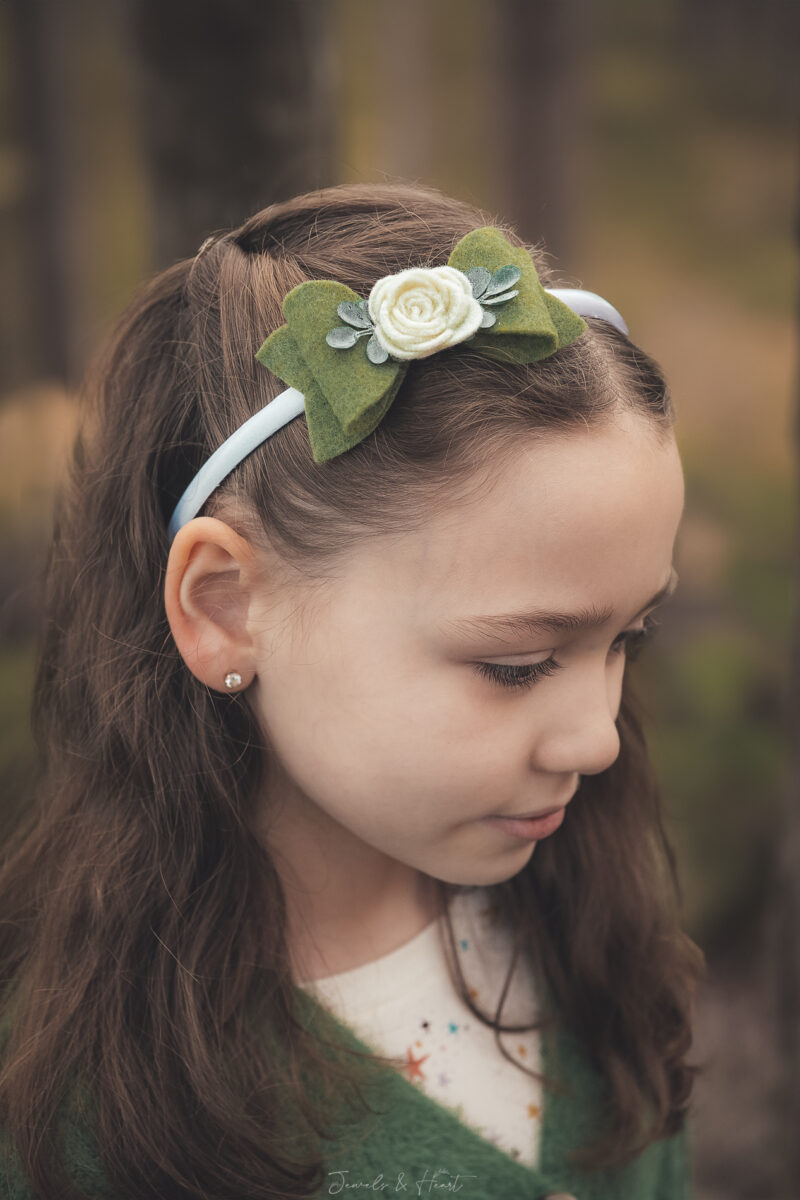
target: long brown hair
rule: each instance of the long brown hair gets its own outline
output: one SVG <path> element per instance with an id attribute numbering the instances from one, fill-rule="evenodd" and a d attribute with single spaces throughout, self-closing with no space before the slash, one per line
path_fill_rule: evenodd
<path id="1" fill-rule="evenodd" d="M 318 1144 L 289 1137 L 285 1096 L 294 1096 L 309 1130 L 326 1131 L 343 1104 L 336 1074 L 348 1070 L 358 1093 L 358 1065 L 332 1058 L 296 1017 L 296 989 L 285 938 L 285 898 L 272 859 L 252 830 L 256 808 L 263 803 L 268 751 L 246 694 L 233 700 L 202 685 L 186 668 L 171 637 L 163 602 L 168 516 L 183 489 L 208 453 L 285 386 L 253 358 L 264 337 L 283 322 L 281 299 L 305 279 L 335 278 L 365 296 L 377 278 L 413 265 L 440 265 L 462 235 L 494 223 L 517 245 L 526 244 L 503 220 L 425 186 L 392 184 L 329 187 L 270 207 L 144 283 L 86 374 L 83 425 L 55 515 L 33 715 L 43 774 L 36 807 L 8 847 L 0 878 L 0 977 L 9 1032 L 0 1084 L 0 1118 L 28 1176 L 44 1195 L 82 1195 L 61 1178 L 53 1116 L 78 1079 L 87 1084 L 101 1159 L 119 1197 L 305 1197 L 316 1194 L 324 1174 Z M 693 991 L 703 955 L 680 927 L 681 896 L 636 705 L 626 678 L 619 715 L 620 755 L 607 771 L 583 778 L 564 827 L 493 894 L 554 1000 L 554 1007 L 611 1085 L 608 1125 L 580 1157 L 587 1167 L 622 1165 L 650 1142 L 681 1129 L 697 1067 L 687 1064 Z M 321 579 L 354 539 L 412 527 L 439 498 L 453 496 L 466 478 L 537 430 L 587 428 L 621 404 L 641 413 L 663 437 L 671 436 L 672 414 L 662 374 L 650 358 L 608 324 L 591 320 L 586 335 L 539 364 L 494 363 L 464 347 L 410 366 L 401 395 L 373 435 L 323 465 L 313 461 L 304 419 L 293 420 L 238 466 L 204 509 L 274 548 L 293 568 Z M 542 248 L 528 245 L 545 286 L 556 282 Z M 500 1014 L 481 1014 L 456 971 L 459 991 L 477 1017 L 499 1028 Z M 317 1104 L 302 1079 L 320 1080 Z M 643 1110 L 654 1118 L 638 1141 Z"/>

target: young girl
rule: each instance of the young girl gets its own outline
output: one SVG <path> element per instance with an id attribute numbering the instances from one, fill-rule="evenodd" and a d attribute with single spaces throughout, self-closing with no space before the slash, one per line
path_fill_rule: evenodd
<path id="1" fill-rule="evenodd" d="M 689 1195 L 690 1018 L 703 955 L 680 928 L 678 882 L 625 663 L 652 633 L 655 607 L 674 589 L 673 551 L 684 490 L 665 384 L 655 364 L 628 339 L 621 315 L 595 294 L 557 289 L 542 252 L 484 213 L 428 187 L 391 185 L 330 187 L 268 208 L 147 282 L 87 376 L 85 419 L 55 523 L 33 717 L 43 765 L 39 804 L 7 850 L 0 881 L 3 1030 L 0 1194 L 14 1197 L 293 1198 L 374 1191 L 458 1191 L 473 1200 L 575 1196 L 579 1200 L 671 1200 Z"/>

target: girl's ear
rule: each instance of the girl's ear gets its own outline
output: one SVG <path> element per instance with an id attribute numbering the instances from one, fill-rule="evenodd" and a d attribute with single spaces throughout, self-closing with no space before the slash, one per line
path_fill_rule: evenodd
<path id="1" fill-rule="evenodd" d="M 255 648 L 246 624 L 256 565 L 255 554 L 250 544 L 225 523 L 214 518 L 200 517 L 191 520 L 178 531 L 171 546 L 165 575 L 165 609 L 174 640 L 189 670 L 203 683 L 216 690 L 227 691 L 225 679 L 232 671 L 241 677 L 233 689 L 238 691 L 252 683 L 255 672 Z"/>

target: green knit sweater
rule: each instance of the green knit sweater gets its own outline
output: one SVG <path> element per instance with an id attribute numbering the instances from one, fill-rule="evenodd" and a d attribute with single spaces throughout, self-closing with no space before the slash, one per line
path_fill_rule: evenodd
<path id="1" fill-rule="evenodd" d="M 327 1181 L 318 1195 L 365 1195 L 370 1190 L 424 1195 L 459 1191 L 464 1200 L 546 1200 L 548 1196 L 579 1200 L 692 1200 L 690 1125 L 672 1137 L 654 1143 L 624 1168 L 586 1173 L 568 1164 L 569 1153 L 597 1131 L 607 1085 L 589 1064 L 576 1039 L 561 1028 L 541 1033 L 542 1070 L 569 1087 L 568 1096 L 544 1089 L 539 1165 L 535 1169 L 513 1158 L 485 1139 L 458 1113 L 443 1106 L 397 1071 L 388 1070 L 384 1082 L 366 1095 L 374 1107 L 380 1106 L 384 1116 L 370 1118 L 372 1128 L 353 1137 L 350 1145 L 333 1144 L 326 1156 Z M 343 1040 L 359 1050 L 373 1050 L 347 1026 L 335 1020 Z"/>
<path id="2" fill-rule="evenodd" d="M 388 1192 L 419 1196 L 458 1192 L 464 1200 L 591 1200 L 692 1200 L 689 1127 L 673 1137 L 654 1143 L 622 1169 L 583 1172 L 566 1162 L 570 1151 L 583 1143 L 587 1135 L 597 1130 L 606 1084 L 589 1064 L 574 1038 L 562 1029 L 541 1032 L 542 1069 L 568 1086 L 569 1096 L 544 1090 L 539 1166 L 535 1169 L 513 1158 L 482 1137 L 459 1113 L 438 1103 L 396 1070 L 385 1066 L 364 1091 L 376 1115 L 368 1114 L 363 1123 L 338 1141 L 322 1143 L 326 1175 L 318 1197 L 341 1194 L 349 1197 Z M 69 1171 L 90 1196 L 99 1200 L 115 1200 L 105 1177 L 89 1129 L 74 1124 L 68 1127 L 65 1149 Z M 33 1200 L 33 1194 L 21 1173 L 14 1153 L 0 1137 L 0 1196 L 9 1200 Z M 316 1010 L 324 1022 L 332 1020 L 344 1043 L 362 1051 L 374 1051 L 348 1026 L 320 1008 L 317 1000 L 307 996 L 312 1019 Z"/>

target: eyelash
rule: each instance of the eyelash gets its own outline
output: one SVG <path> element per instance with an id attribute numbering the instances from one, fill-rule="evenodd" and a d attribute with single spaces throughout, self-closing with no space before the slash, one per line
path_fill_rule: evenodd
<path id="1" fill-rule="evenodd" d="M 498 664 L 483 662 L 473 664 L 478 673 L 507 688 L 529 688 L 541 678 L 552 675 L 563 666 L 552 656 L 540 663 L 521 665 Z M 660 624 L 654 616 L 648 614 L 643 620 L 643 628 L 625 631 L 612 646 L 612 652 L 618 654 L 624 650 L 626 654 L 626 661 L 634 661 L 645 644 L 653 638 Z"/>

